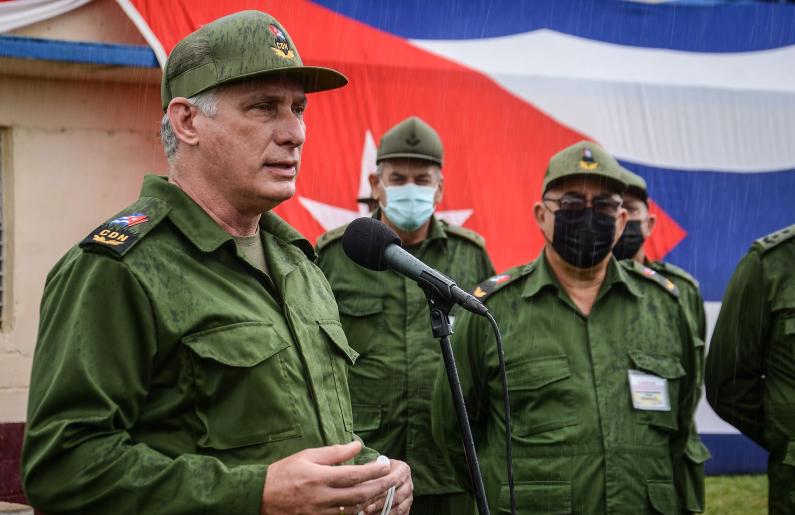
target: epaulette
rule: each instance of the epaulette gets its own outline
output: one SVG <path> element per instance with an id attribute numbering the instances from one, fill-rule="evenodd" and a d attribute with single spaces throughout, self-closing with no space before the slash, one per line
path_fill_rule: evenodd
<path id="1" fill-rule="evenodd" d="M 509 284 L 530 273 L 535 269 L 535 263 L 530 263 L 512 268 L 503 273 L 495 275 L 487 279 L 474 288 L 472 294 L 482 302 L 484 302 L 495 293 Z"/>
<path id="2" fill-rule="evenodd" d="M 170 210 L 169 205 L 159 199 L 148 197 L 142 197 L 132 205 L 120 212 L 92 231 L 78 246 L 85 251 L 104 251 L 115 257 L 120 259 L 135 246 L 138 242 L 164 219 Z"/>
<path id="3" fill-rule="evenodd" d="M 663 275 L 644 265 L 633 260 L 625 260 L 620 262 L 620 266 L 624 266 L 628 270 L 656 284 L 674 297 L 679 299 L 679 291 L 674 283 Z"/>
<path id="4" fill-rule="evenodd" d="M 755 241 L 755 244 L 761 249 L 763 253 L 794 237 L 795 237 L 795 224 L 763 237 Z"/>
<path id="5" fill-rule="evenodd" d="M 649 267 L 664 275 L 671 275 L 684 280 L 688 282 L 698 289 L 700 287 L 699 282 L 690 274 L 683 269 L 677 266 L 667 262 L 657 261 L 649 263 Z"/>
<path id="6" fill-rule="evenodd" d="M 449 235 L 453 235 L 467 240 L 475 244 L 481 248 L 485 248 L 485 239 L 479 234 L 469 229 L 456 225 L 451 224 L 443 220 L 440 220 L 445 232 Z"/>
<path id="7" fill-rule="evenodd" d="M 345 225 L 329 231 L 328 231 L 317 238 L 316 248 L 318 252 L 319 251 L 334 241 L 341 237 L 344 233 L 348 225 Z"/>

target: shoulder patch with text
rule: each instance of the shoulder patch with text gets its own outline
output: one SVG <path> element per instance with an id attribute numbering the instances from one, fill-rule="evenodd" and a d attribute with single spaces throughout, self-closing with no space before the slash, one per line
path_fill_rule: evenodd
<path id="1" fill-rule="evenodd" d="M 107 247 L 113 250 L 117 254 L 122 255 L 139 238 L 138 234 L 134 233 L 123 226 L 113 223 L 106 223 L 93 230 L 80 244 L 81 247 L 91 244 L 95 244 Z"/>

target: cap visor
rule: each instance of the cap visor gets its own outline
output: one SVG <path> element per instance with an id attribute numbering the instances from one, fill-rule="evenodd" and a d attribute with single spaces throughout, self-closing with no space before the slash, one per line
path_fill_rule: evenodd
<path id="1" fill-rule="evenodd" d="M 290 67 L 271 69 L 261 71 L 253 72 L 224 81 L 211 86 L 212 87 L 260 78 L 273 77 L 282 77 L 295 78 L 303 84 L 305 93 L 309 93 L 323 91 L 340 88 L 348 84 L 348 79 L 341 73 L 329 68 L 308 66 L 302 66 L 298 67 Z"/>
<path id="2" fill-rule="evenodd" d="M 441 166 L 442 162 L 438 158 L 430 156 L 423 154 L 403 152 L 394 153 L 386 154 L 381 156 L 377 158 L 377 163 L 389 159 L 414 159 L 432 162 Z"/>

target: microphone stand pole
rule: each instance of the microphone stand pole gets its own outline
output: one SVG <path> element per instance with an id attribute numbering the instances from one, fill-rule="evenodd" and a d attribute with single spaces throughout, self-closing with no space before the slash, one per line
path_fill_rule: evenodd
<path id="1" fill-rule="evenodd" d="M 455 361 L 450 342 L 449 337 L 453 332 L 449 317 L 449 313 L 453 306 L 444 296 L 440 295 L 432 278 L 422 275 L 417 282 L 424 291 L 429 305 L 432 330 L 434 337 L 439 338 L 441 349 L 458 422 L 466 459 L 478 509 L 479 515 L 490 515 L 482 477 L 477 456 Z"/>

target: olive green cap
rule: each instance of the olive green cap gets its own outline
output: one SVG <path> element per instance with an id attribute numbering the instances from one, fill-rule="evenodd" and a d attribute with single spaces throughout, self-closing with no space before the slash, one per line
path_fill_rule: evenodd
<path id="1" fill-rule="evenodd" d="M 216 86 L 244 79 L 273 75 L 295 77 L 303 83 L 305 92 L 323 91 L 344 86 L 348 81 L 344 75 L 330 68 L 304 66 L 293 42 L 278 20 L 265 12 L 250 10 L 239 12 L 219 18 L 188 35 L 173 48 L 165 64 L 161 86 L 161 99 L 164 112 L 173 97 L 190 97 Z"/>
<path id="2" fill-rule="evenodd" d="M 647 183 L 641 176 L 623 167 L 621 168 L 624 175 L 625 181 L 628 186 L 627 193 L 638 198 L 644 202 L 647 202 L 648 196 Z"/>
<path id="3" fill-rule="evenodd" d="M 609 154 L 600 146 L 590 141 L 581 141 L 557 153 L 551 158 L 543 180 L 542 194 L 547 192 L 553 183 L 566 178 L 581 177 L 599 177 L 607 180 L 617 187 L 620 192 L 626 191 L 627 185 L 622 168 L 614 157 Z"/>
<path id="4" fill-rule="evenodd" d="M 385 133 L 381 138 L 377 152 L 376 160 L 377 164 L 386 159 L 401 158 L 412 158 L 430 161 L 442 166 L 443 162 L 443 145 L 437 132 L 423 120 L 416 116 L 412 116 L 397 124 Z"/>

